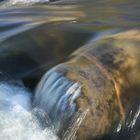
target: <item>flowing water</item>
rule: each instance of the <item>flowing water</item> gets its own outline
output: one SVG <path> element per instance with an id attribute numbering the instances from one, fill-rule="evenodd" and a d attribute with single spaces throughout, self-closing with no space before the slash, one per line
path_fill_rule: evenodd
<path id="1" fill-rule="evenodd" d="M 71 116 L 76 107 L 74 101 L 80 94 L 81 87 L 76 83 L 69 81 L 60 74 L 55 73 L 52 75 L 48 74 L 49 80 L 46 84 L 46 87 L 48 91 L 48 99 L 49 99 L 54 87 L 59 87 L 54 100 L 59 100 L 57 106 L 57 107 L 61 106 L 59 112 L 59 116 L 56 117 L 58 109 L 54 107 L 52 118 L 54 124 L 50 126 L 49 117 L 47 120 L 44 110 L 40 110 L 39 108 L 32 108 L 32 104 L 34 97 L 34 90 L 42 75 L 53 66 L 63 61 L 75 50 L 93 39 L 95 40 L 99 37 L 116 32 L 131 29 L 139 29 L 140 23 L 140 0 L 58 0 L 0 0 L 0 81 L 0 140 L 57 140 L 59 139 L 56 134 L 62 123 L 67 123 L 67 119 L 66 114 Z M 138 101 L 135 109 L 130 110 L 126 124 L 126 128 L 122 130 L 120 123 L 116 131 L 112 136 L 112 139 L 121 139 L 140 140 L 140 106 Z M 68 140 L 75 140 L 75 133 L 88 111 L 88 109 L 82 114 L 78 112 L 76 119 L 76 123 L 72 124 L 71 128 L 64 133 L 63 139 Z M 66 108 L 66 102 L 71 101 L 67 111 L 65 115 L 60 113 Z M 52 107 L 53 105 L 53 98 L 51 104 L 47 103 L 46 100 L 41 103 L 42 108 L 45 105 Z M 60 98 L 61 91 L 63 90 L 66 94 Z M 73 92 L 77 94 L 74 97 L 72 94 Z M 121 129 L 123 132 L 118 136 Z M 37 100 L 41 97 L 35 96 Z M 53 85 L 50 89 L 49 87 Z"/>

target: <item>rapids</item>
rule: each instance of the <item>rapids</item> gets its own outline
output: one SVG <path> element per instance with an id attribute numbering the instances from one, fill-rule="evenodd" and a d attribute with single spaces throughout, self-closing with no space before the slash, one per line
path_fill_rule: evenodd
<path id="1" fill-rule="evenodd" d="M 36 114 L 40 112 L 43 117 L 43 112 L 42 112 L 38 109 L 32 110 L 31 105 L 32 95 L 30 91 L 28 90 L 23 86 L 16 84 L 8 84 L 4 82 L 5 83 L 0 83 L 0 139 L 7 140 L 39 140 L 37 139 L 44 140 L 48 139 L 51 140 L 58 140 L 57 135 L 56 137 L 52 129 L 51 128 L 47 128 L 43 129 L 40 125 L 39 121 L 35 115 Z"/>
<path id="2" fill-rule="evenodd" d="M 84 45 L 88 44 L 89 42 L 94 43 L 100 38 L 117 32 L 129 30 L 130 29 L 139 30 L 140 24 L 140 0 L 106 0 L 102 1 L 98 0 L 0 0 L 0 140 L 60 140 L 59 136 L 63 140 L 76 140 L 76 133 L 82 122 L 86 117 L 89 111 L 89 107 L 83 112 L 77 109 L 75 101 L 81 96 L 82 85 L 75 81 L 65 78 L 64 74 L 60 70 L 58 73 L 54 71 L 56 67 L 50 70 L 52 67 L 70 58 L 69 55 L 77 49 Z M 110 138 L 104 136 L 103 140 L 119 140 L 123 139 L 132 140 L 140 140 L 140 109 L 139 98 L 128 113 L 124 126 L 123 126 L 121 120 L 116 129 L 112 134 Z M 76 110 L 77 113 L 71 122 L 70 118 Z M 64 123 L 68 128 L 62 128 Z M 64 129 L 63 133 L 59 134 L 62 129 Z M 134 90 L 138 93 L 138 89 Z M 39 79 L 43 76 L 42 80 Z M 52 99 L 52 94 L 54 95 Z"/>

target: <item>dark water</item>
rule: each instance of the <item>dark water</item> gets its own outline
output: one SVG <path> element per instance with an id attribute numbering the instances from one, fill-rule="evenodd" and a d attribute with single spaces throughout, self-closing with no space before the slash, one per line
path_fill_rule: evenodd
<path id="1" fill-rule="evenodd" d="M 55 65 L 66 60 L 69 55 L 75 50 L 85 44 L 90 40 L 99 36 L 104 36 L 111 33 L 119 31 L 124 31 L 130 29 L 139 29 L 140 25 L 140 1 L 138 0 L 71 0 L 53 1 L 49 2 L 44 0 L 33 0 L 29 1 L 23 0 L 1 0 L 0 5 L 0 77 L 1 81 L 6 80 L 17 80 L 21 82 L 33 92 L 35 88 L 42 75 L 48 70 Z M 128 119 L 134 118 L 135 115 L 137 115 L 137 122 L 134 128 L 125 130 L 118 136 L 118 134 L 114 134 L 111 139 L 134 139 L 139 140 L 140 138 L 139 133 L 140 129 L 139 118 L 139 110 L 136 109 Z"/>
<path id="2" fill-rule="evenodd" d="M 107 30 L 125 30 L 129 28 L 139 28 L 139 23 L 140 19 L 139 12 L 140 14 L 139 7 L 140 3 L 139 0 L 113 1 L 109 0 L 101 1 L 89 1 L 77 2 L 69 3 L 69 0 L 55 5 L 44 4 L 40 5 L 39 3 L 31 6 L 27 6 L 28 3 L 24 5 L 22 3 L 17 6 L 15 5 L 7 7 L 7 6 L 10 1 L 6 1 L 1 5 L 0 12 L 0 67 L 1 71 L 4 72 L 14 78 L 19 78 L 32 77 L 31 74 L 37 74 L 36 71 L 40 71 L 46 70 L 64 59 L 74 50 L 84 44 L 90 39 L 97 35 L 99 32 L 103 32 Z"/>

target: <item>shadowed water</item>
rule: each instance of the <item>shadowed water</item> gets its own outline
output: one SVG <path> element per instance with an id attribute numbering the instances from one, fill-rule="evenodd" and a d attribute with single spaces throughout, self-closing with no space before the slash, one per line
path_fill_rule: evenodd
<path id="1" fill-rule="evenodd" d="M 115 32 L 124 31 L 130 29 L 134 29 L 139 30 L 140 22 L 140 0 L 106 0 L 102 1 L 98 0 L 59 0 L 55 1 L 43 0 L 1 0 L 0 3 L 0 81 L 0 139 L 7 140 L 58 140 L 57 133 L 64 140 L 75 140 L 77 131 L 89 110 L 87 109 L 84 113 L 79 112 L 76 114 L 74 119 L 70 122 L 70 118 L 77 109 L 75 101 L 81 94 L 82 85 L 65 77 L 60 70 L 60 73 L 49 71 L 44 77 L 41 82 L 39 82 L 42 75 L 51 68 L 57 64 L 67 59 L 70 54 L 78 48 L 90 41 L 93 42 L 101 37 Z M 127 119 L 125 123 L 125 127 L 120 123 L 111 137 L 105 137 L 102 139 L 120 140 L 118 139 L 136 140 L 140 140 L 140 113 L 139 98 L 133 108 L 128 112 Z M 69 128 L 60 134 L 64 123 Z M 19 83 L 15 82 L 9 82 L 9 79 L 14 79 L 14 81 L 23 81 Z M 38 88 L 35 87 L 39 83 Z M 52 94 L 54 94 L 52 99 Z M 47 117 L 48 114 L 50 118 Z"/>

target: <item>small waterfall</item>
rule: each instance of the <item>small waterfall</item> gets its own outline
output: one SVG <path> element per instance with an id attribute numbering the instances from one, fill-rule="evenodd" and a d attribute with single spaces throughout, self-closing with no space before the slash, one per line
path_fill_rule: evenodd
<path id="1" fill-rule="evenodd" d="M 46 112 L 47 112 L 49 117 L 51 120 L 52 124 L 56 130 L 57 134 L 58 133 L 66 128 L 63 128 L 68 125 L 69 125 L 70 120 L 77 109 L 76 107 L 75 100 L 80 96 L 81 92 L 81 87 L 79 83 L 70 80 L 65 77 L 63 72 L 59 71 L 55 71 L 55 67 L 54 69 L 45 74 L 41 81 L 40 82 L 37 88 L 35 96 L 34 103 L 33 103 L 35 107 L 38 107 L 42 109 Z"/>
<path id="2" fill-rule="evenodd" d="M 59 131 L 65 123 L 67 124 L 70 117 L 72 116 L 76 109 L 75 101 L 80 95 L 81 87 L 78 83 L 69 80 L 64 77 L 63 73 L 59 72 L 53 72 L 49 71 L 44 77 L 41 81 L 37 89 L 35 99 L 33 97 L 30 91 L 22 85 L 16 83 L 8 82 L 1 82 L 0 85 L 0 139 L 7 140 L 26 140 L 59 140 L 55 133 Z M 68 126 L 68 129 L 63 133 L 62 140 L 76 140 L 76 133 L 80 125 L 87 114 L 88 110 L 82 113 L 78 111 Z M 32 108 L 32 100 L 34 100 L 34 108 Z M 53 128 L 51 122 L 53 122 Z M 52 99 L 52 94 L 54 95 Z"/>
<path id="3" fill-rule="evenodd" d="M 50 140 L 59 140 L 57 133 L 61 138 L 63 140 L 76 140 L 76 134 L 82 122 L 85 118 L 90 109 L 85 110 L 84 112 L 80 112 L 76 107 L 75 100 L 80 97 L 81 93 L 81 88 L 82 88 L 80 84 L 74 81 L 72 81 L 65 77 L 64 72 L 60 71 L 55 68 L 46 73 L 42 79 L 37 87 L 35 97 L 33 97 L 29 89 L 26 88 L 22 85 L 16 83 L 2 82 L 0 84 L 0 139 L 7 140 Z M 127 119 L 125 123 L 125 127 L 124 128 L 121 122 L 116 129 L 116 131 L 111 136 L 110 140 L 126 139 L 131 140 L 139 140 L 139 133 L 140 111 L 140 105 L 134 110 L 132 109 L 128 115 Z M 75 114 L 73 113 L 78 112 Z"/>

